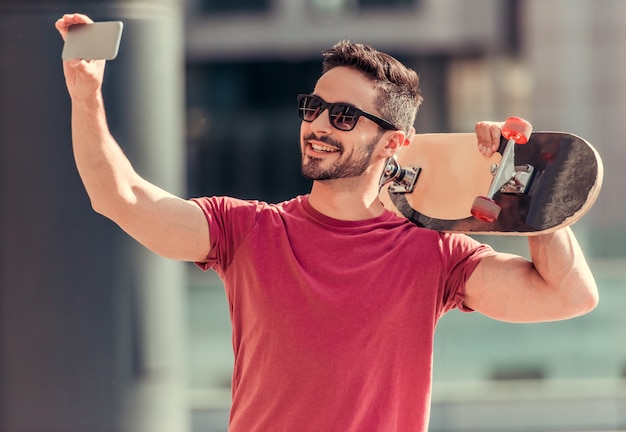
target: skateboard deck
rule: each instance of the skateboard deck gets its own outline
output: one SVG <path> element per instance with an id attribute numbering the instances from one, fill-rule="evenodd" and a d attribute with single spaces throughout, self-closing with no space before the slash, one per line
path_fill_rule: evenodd
<path id="1" fill-rule="evenodd" d="M 488 158 L 479 153 L 476 135 L 472 133 L 416 135 L 410 145 L 401 150 L 396 159 L 400 169 L 412 171 L 406 177 L 414 176 L 414 184 L 411 188 L 400 181 L 381 181 L 380 199 L 386 207 L 407 218 L 419 226 L 439 231 L 497 235 L 533 235 L 551 232 L 576 222 L 590 209 L 599 194 L 603 177 L 603 164 L 597 152 L 586 140 L 574 135 L 560 132 L 532 132 L 527 144 L 513 144 L 515 171 L 519 169 L 524 191 L 520 193 L 518 177 L 493 194 L 493 199 L 500 207 L 500 212 L 495 221 L 487 222 L 471 215 L 475 198 L 486 196 L 490 190 L 497 164 L 501 164 L 507 141 L 503 137 L 499 150 Z"/>

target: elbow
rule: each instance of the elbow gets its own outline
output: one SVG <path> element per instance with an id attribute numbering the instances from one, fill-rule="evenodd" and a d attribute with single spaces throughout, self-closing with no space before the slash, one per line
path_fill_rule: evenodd
<path id="1" fill-rule="evenodd" d="M 111 198 L 107 199 L 102 197 L 98 198 L 90 196 L 90 203 L 93 211 L 119 224 L 121 218 L 128 212 L 129 202 L 124 200 L 121 196 L 117 198 Z"/>
<path id="2" fill-rule="evenodd" d="M 576 290 L 576 294 L 572 300 L 574 300 L 571 308 L 572 316 L 580 316 L 585 315 L 593 311 L 599 303 L 599 294 L 595 282 L 582 286 L 579 290 Z"/>
<path id="3" fill-rule="evenodd" d="M 585 314 L 590 312 L 592 311 L 598 306 L 599 302 L 599 294 L 597 288 L 588 294 L 586 302 L 585 305 L 586 307 L 584 311 Z"/>
<path id="4" fill-rule="evenodd" d="M 114 219 L 114 214 L 112 210 L 113 207 L 109 201 L 108 204 L 105 200 L 96 198 L 97 197 L 90 196 L 90 202 L 92 210 L 97 213 L 101 215 L 110 219 Z"/>
<path id="5" fill-rule="evenodd" d="M 92 210 L 97 213 L 104 216 L 107 216 L 107 212 L 105 207 L 103 204 L 96 200 L 90 197 L 90 202 Z"/>

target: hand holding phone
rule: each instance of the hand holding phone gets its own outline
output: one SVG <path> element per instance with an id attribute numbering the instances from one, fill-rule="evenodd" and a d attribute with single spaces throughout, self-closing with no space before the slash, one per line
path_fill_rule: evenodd
<path id="1" fill-rule="evenodd" d="M 68 29 L 62 54 L 62 59 L 67 61 L 72 59 L 97 60 L 111 60 L 115 59 L 118 53 L 123 27 L 122 21 L 106 21 L 100 22 L 71 25 Z"/>

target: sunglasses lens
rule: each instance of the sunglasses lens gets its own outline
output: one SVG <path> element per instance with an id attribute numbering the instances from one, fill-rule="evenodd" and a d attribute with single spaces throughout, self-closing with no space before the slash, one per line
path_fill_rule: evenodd
<path id="1" fill-rule="evenodd" d="M 303 96 L 300 100 L 299 111 L 299 115 L 302 120 L 310 122 L 314 121 L 320 114 L 323 110 L 323 105 L 322 101 L 318 98 L 311 96 Z"/>
<path id="2" fill-rule="evenodd" d="M 354 128 L 361 114 L 359 110 L 349 104 L 339 103 L 334 104 L 326 102 L 317 96 L 311 95 L 300 95 L 298 100 L 299 102 L 298 112 L 299 116 L 303 121 L 312 122 L 319 117 L 325 109 L 329 110 L 330 123 L 336 128 L 343 131 L 349 131 Z"/>
<path id="3" fill-rule="evenodd" d="M 337 104 L 331 107 L 330 116 L 332 124 L 338 129 L 346 131 L 352 130 L 355 126 L 359 116 L 355 108 L 349 105 L 345 104 Z"/>

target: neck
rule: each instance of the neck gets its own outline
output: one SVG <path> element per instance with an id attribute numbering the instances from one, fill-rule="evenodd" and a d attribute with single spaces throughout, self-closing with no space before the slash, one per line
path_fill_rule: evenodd
<path id="1" fill-rule="evenodd" d="M 363 220 L 373 218 L 381 215 L 384 209 L 383 205 L 378 198 L 378 178 L 373 181 L 369 181 L 362 177 L 354 178 L 319 181 L 314 182 L 309 198 L 309 203 L 319 212 L 335 219 L 344 220 Z"/>

